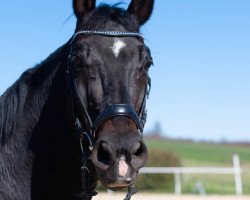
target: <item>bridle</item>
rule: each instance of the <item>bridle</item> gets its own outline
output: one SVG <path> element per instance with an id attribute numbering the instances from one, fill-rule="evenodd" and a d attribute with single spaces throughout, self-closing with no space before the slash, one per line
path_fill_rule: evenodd
<path id="1" fill-rule="evenodd" d="M 92 119 L 81 98 L 80 97 L 75 77 L 75 73 L 74 68 L 72 62 L 72 47 L 75 40 L 77 36 L 82 35 L 97 35 L 109 37 L 137 37 L 143 39 L 143 35 L 139 33 L 135 32 L 104 31 L 82 30 L 83 31 L 76 32 L 72 38 L 70 43 L 71 47 L 70 53 L 68 57 L 67 82 L 67 103 L 68 117 L 71 124 L 73 123 L 73 127 L 75 134 L 80 141 L 81 152 L 82 160 L 81 174 L 82 186 L 83 193 L 77 194 L 77 198 L 82 199 L 84 198 L 89 199 L 97 193 L 89 193 L 88 189 L 86 190 L 88 186 L 85 175 L 88 171 L 87 167 L 87 161 L 93 148 L 95 138 L 97 137 L 97 132 L 104 122 L 108 120 L 117 116 L 123 116 L 127 117 L 132 120 L 135 124 L 141 137 L 143 137 L 143 131 L 147 116 L 146 105 L 146 99 L 148 98 L 151 86 L 151 79 L 147 76 L 147 84 L 145 92 L 141 106 L 138 113 L 131 106 L 127 104 L 113 104 L 109 106 L 102 112 L 99 115 L 96 119 Z M 125 200 L 129 200 L 135 191 L 132 186 Z M 88 152 L 84 151 L 83 142 L 88 143 Z"/>
<path id="2" fill-rule="evenodd" d="M 80 97 L 75 78 L 74 72 L 73 65 L 71 61 L 72 53 L 72 46 L 77 36 L 82 34 L 89 35 L 98 35 L 112 37 L 139 37 L 143 39 L 143 35 L 139 33 L 133 32 L 104 31 L 100 31 L 82 30 L 83 31 L 76 32 L 73 37 L 71 41 L 71 49 L 70 54 L 68 58 L 68 68 L 67 72 L 68 78 L 68 90 L 69 88 L 68 97 L 68 108 L 70 105 L 71 115 L 74 111 L 74 117 L 73 115 L 75 127 L 78 130 L 82 129 L 82 133 L 87 139 L 89 143 L 89 147 L 92 148 L 94 141 L 94 137 L 96 136 L 96 132 L 101 125 L 107 120 L 117 116 L 125 116 L 131 119 L 135 122 L 136 126 L 138 129 L 138 133 L 142 136 L 143 131 L 146 120 L 147 115 L 146 108 L 146 99 L 148 98 L 151 86 L 151 81 L 148 76 L 146 91 L 138 114 L 136 112 L 130 105 L 126 104 L 113 104 L 108 107 L 102 112 L 99 115 L 94 121 L 90 115 Z M 79 118 L 74 110 L 76 108 L 80 116 L 81 120 Z M 84 120 L 84 127 L 81 121 Z"/>

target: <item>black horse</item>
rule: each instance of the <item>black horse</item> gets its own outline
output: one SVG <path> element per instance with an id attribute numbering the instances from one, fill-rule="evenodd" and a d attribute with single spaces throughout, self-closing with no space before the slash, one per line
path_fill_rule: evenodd
<path id="1" fill-rule="evenodd" d="M 145 105 L 150 83 L 148 75 L 148 70 L 152 62 L 149 49 L 144 44 L 143 37 L 139 32 L 139 27 L 148 20 L 151 14 L 153 6 L 153 0 L 132 0 L 127 10 L 113 6 L 103 5 L 95 8 L 95 0 L 73 0 L 73 6 L 77 21 L 75 33 L 69 41 L 57 50 L 39 65 L 26 71 L 0 98 L 0 200 L 56 200 L 91 199 L 96 193 L 94 192 L 98 179 L 109 189 L 129 188 L 128 200 L 134 192 L 133 187 L 139 169 L 146 164 L 147 156 L 147 149 L 142 140 L 142 133 L 146 115 Z"/>

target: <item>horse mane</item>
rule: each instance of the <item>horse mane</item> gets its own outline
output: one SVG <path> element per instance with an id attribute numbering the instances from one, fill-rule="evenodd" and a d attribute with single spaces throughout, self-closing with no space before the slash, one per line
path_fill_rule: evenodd
<path id="1" fill-rule="evenodd" d="M 126 31 L 133 32 L 139 32 L 139 25 L 137 20 L 135 16 L 130 13 L 126 10 L 122 8 L 117 7 L 118 3 L 112 6 L 107 4 L 102 4 L 94 10 L 85 20 L 83 26 L 83 28 L 81 23 L 81 28 L 88 30 L 98 30 L 96 29 L 103 30 L 107 30 L 107 28 L 106 24 L 109 22 L 113 22 L 119 24 L 120 24 L 128 30 Z M 117 31 L 116 27 L 108 27 L 108 31 Z M 114 29 L 116 30 L 111 30 Z"/>
<path id="2" fill-rule="evenodd" d="M 34 120 L 38 120 L 40 113 L 45 102 L 48 96 L 48 92 L 50 87 L 52 83 L 57 70 L 59 66 L 65 59 L 66 54 L 65 49 L 68 48 L 67 42 L 66 44 L 59 48 L 53 53 L 45 60 L 39 64 L 25 71 L 16 82 L 5 91 L 0 97 L 0 146 L 3 146 L 13 133 L 18 131 L 18 127 L 25 122 L 27 128 L 33 125 Z M 29 113 L 24 116 L 24 112 L 28 112 Z"/>

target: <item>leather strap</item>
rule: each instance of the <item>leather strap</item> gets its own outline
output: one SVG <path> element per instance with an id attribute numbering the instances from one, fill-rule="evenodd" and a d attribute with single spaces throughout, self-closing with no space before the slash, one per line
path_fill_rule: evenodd
<path id="1" fill-rule="evenodd" d="M 129 118 L 133 120 L 140 131 L 141 133 L 143 130 L 143 126 L 142 128 L 141 122 L 137 114 L 132 107 L 126 104 L 112 104 L 98 116 L 94 123 L 92 128 L 93 132 L 96 132 L 101 125 L 106 121 L 114 117 L 119 116 L 124 116 Z"/>

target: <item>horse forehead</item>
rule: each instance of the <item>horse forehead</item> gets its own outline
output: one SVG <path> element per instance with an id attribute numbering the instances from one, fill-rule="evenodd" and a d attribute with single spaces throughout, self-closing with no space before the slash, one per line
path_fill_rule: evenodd
<path id="1" fill-rule="evenodd" d="M 122 50 L 123 49 L 127 46 L 126 42 L 120 38 L 114 38 L 113 43 L 111 46 L 111 49 L 116 58 L 117 58 Z"/>

